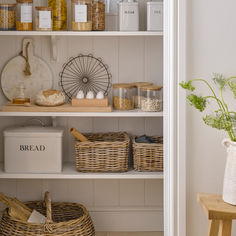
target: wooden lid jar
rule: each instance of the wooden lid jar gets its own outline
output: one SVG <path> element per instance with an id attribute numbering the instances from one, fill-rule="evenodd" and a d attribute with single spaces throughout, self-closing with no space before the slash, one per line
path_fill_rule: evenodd
<path id="1" fill-rule="evenodd" d="M 158 112 L 162 111 L 162 86 L 152 85 L 150 86 L 146 86 L 141 88 L 142 92 L 142 97 L 143 95 L 141 102 L 141 109 L 142 111 L 153 112 Z"/>
<path id="2" fill-rule="evenodd" d="M 135 86 L 134 102 L 134 108 L 140 109 L 141 108 L 141 104 L 142 92 L 141 88 L 145 86 L 150 86 L 154 84 L 150 82 L 136 82 L 132 84 Z"/>
<path id="3" fill-rule="evenodd" d="M 121 83 L 117 84 L 113 84 L 113 108 L 117 110 L 130 110 L 134 109 L 134 101 L 133 103 L 134 90 L 135 88 L 133 84 L 124 83 Z"/>

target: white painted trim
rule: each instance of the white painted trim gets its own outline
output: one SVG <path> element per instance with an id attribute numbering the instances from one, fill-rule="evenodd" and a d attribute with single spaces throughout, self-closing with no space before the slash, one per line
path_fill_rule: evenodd
<path id="1" fill-rule="evenodd" d="M 165 97 L 164 101 L 166 101 L 164 114 L 168 114 L 169 115 L 164 117 L 165 137 L 165 152 L 164 195 L 164 222 L 165 236 L 186 236 L 186 177 L 185 154 L 185 106 L 181 104 L 185 104 L 184 94 L 179 87 L 179 82 L 185 79 L 185 27 L 186 19 L 185 14 L 186 12 L 185 7 L 186 5 L 185 0 L 171 0 L 167 1 L 164 1 L 165 14 L 164 19 L 164 77 Z"/>

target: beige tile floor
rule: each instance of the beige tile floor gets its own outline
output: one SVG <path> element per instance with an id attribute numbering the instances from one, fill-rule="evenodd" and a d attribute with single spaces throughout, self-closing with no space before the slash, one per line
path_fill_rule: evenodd
<path id="1" fill-rule="evenodd" d="M 163 232 L 96 232 L 96 236 L 162 236 L 164 235 Z"/>

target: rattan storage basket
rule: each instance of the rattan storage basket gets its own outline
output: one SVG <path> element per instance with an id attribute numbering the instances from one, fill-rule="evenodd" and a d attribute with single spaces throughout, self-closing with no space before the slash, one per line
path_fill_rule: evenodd
<path id="1" fill-rule="evenodd" d="M 8 208 L 4 211 L 0 225 L 0 236 L 41 236 L 39 235 L 47 236 L 95 236 L 95 232 L 93 224 L 88 212 L 84 206 L 79 204 L 74 203 L 70 203 L 60 202 L 51 204 L 49 193 L 47 192 L 45 195 L 45 201 L 39 201 L 27 202 L 26 205 L 30 208 L 36 210 L 42 214 L 47 215 L 47 219 L 45 224 L 35 224 L 22 221 L 12 218 L 8 213 Z"/>
<path id="2" fill-rule="evenodd" d="M 155 143 L 137 143 L 135 140 L 135 135 L 132 139 L 133 157 L 134 166 L 134 170 L 139 171 L 163 171 L 163 137 L 159 137 L 153 136 L 152 137 L 155 141 Z"/>
<path id="3" fill-rule="evenodd" d="M 81 142 L 77 140 L 75 141 L 76 163 L 76 167 L 78 171 L 85 172 L 123 172 L 128 171 L 128 161 L 129 151 L 130 139 L 127 133 L 123 132 L 112 132 L 108 133 L 96 133 L 84 134 L 90 142 Z"/>

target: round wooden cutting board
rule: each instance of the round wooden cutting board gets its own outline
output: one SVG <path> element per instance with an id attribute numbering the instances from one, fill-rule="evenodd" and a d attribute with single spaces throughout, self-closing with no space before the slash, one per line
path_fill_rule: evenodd
<path id="1" fill-rule="evenodd" d="M 31 101 L 34 101 L 35 95 L 41 90 L 51 89 L 53 85 L 53 75 L 51 70 L 47 64 L 43 60 L 36 56 L 34 56 L 33 49 L 33 39 L 23 39 L 23 56 L 26 56 L 26 46 L 28 43 L 28 60 L 29 62 L 31 75 L 25 75 L 24 71 L 26 67 L 26 62 L 25 58 L 19 55 L 15 57 L 8 62 L 3 69 L 1 76 L 1 86 L 4 94 L 10 101 L 14 98 L 17 93 L 19 85 L 23 83 L 25 88 L 25 95 L 31 99 Z"/>

